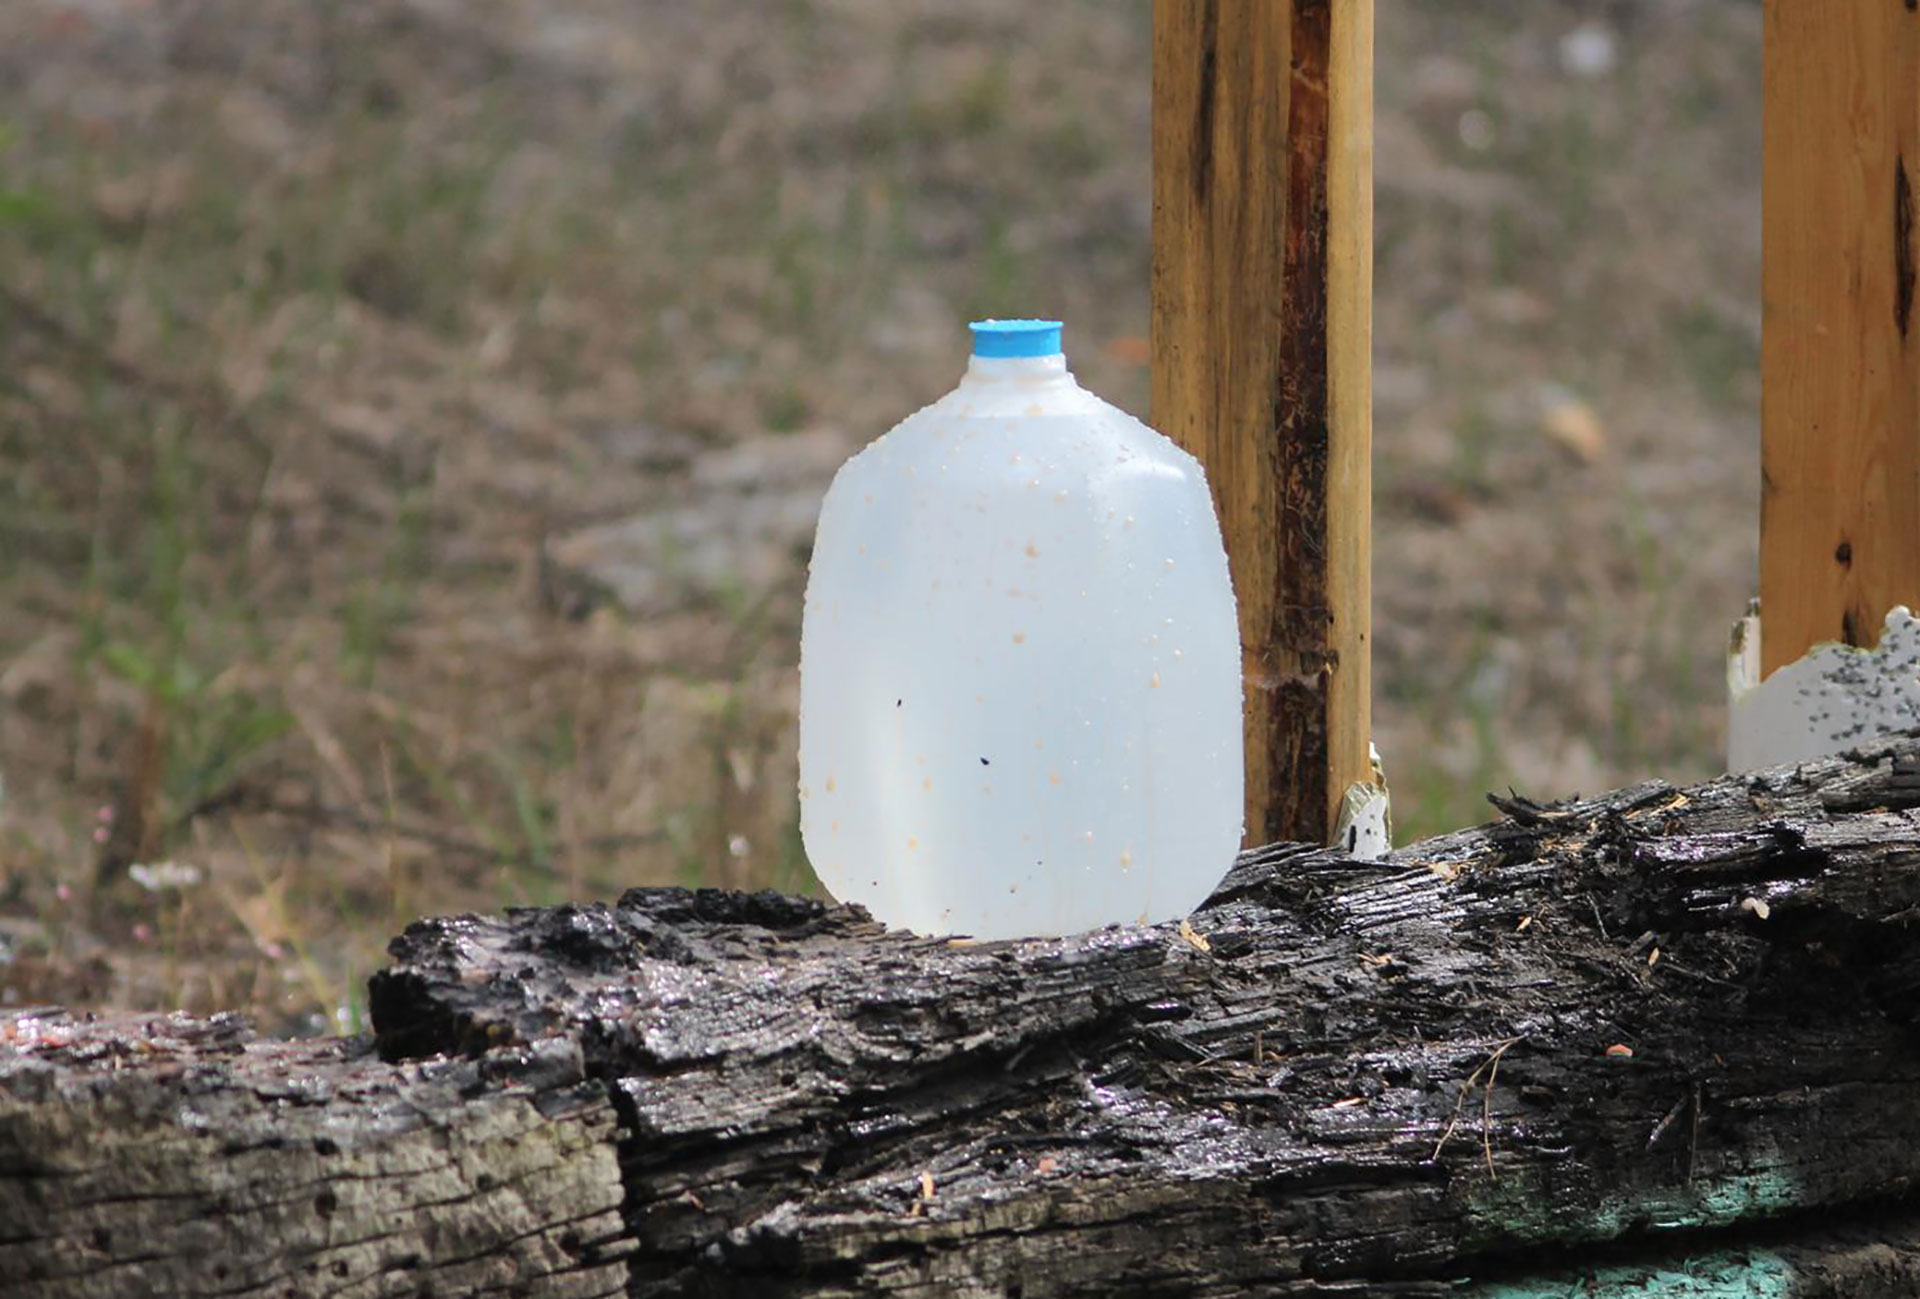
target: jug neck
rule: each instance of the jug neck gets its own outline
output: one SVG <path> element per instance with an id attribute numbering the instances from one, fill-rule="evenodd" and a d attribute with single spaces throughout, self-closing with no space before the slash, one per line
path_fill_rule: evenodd
<path id="1" fill-rule="evenodd" d="M 963 383 L 970 384 L 1024 383 L 1072 383 L 1064 354 L 1055 353 L 1050 355 L 1021 357 L 996 357 L 970 356 Z"/>

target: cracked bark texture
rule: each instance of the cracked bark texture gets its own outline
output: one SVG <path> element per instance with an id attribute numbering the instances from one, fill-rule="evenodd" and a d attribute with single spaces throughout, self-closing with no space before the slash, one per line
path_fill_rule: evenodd
<path id="1" fill-rule="evenodd" d="M 1657 782 L 1558 807 L 1503 799 L 1507 819 L 1360 864 L 1321 850 L 1279 847 L 1246 854 L 1190 927 L 1118 928 L 1065 938 L 975 944 L 887 932 L 858 911 L 768 894 L 633 890 L 618 903 L 427 920 L 408 929 L 370 991 L 381 1063 L 342 1043 L 251 1048 L 268 1071 L 303 1072 L 303 1051 L 402 1096 L 438 1071 L 467 1071 L 463 1105 L 564 1094 L 585 1140 L 573 1160 L 600 1160 L 617 1184 L 622 1221 L 590 1234 L 633 1296 L 1175 1296 L 1682 1294 L 1912 1295 L 1920 1282 L 1920 1052 L 1920 742 L 1903 737 L 1833 760 L 1676 790 Z M 0 1072 L 0 1223 L 12 1222 L 0 1269 L 85 1235 L 87 1197 L 54 1199 L 34 1169 L 111 1130 L 124 1077 L 91 1060 L 26 1046 Z M 250 1256 L 303 1265 L 328 1232 L 406 1229 L 426 1238 L 417 1260 L 486 1254 L 478 1235 L 456 1251 L 431 1240 L 443 1192 L 368 1218 L 295 1212 L 252 1221 Z M 462 1121 L 412 1130 L 445 1163 L 484 1130 Z M 46 1128 L 48 1105 L 85 1096 L 91 1127 Z M 240 1109 L 264 1133 L 303 1111 L 259 1099 Z M 390 1262 L 348 1293 L 401 1293 Z M 221 1149 L 222 1114 L 193 1129 L 208 1159 Z M 146 1247 L 181 1253 L 172 1222 L 147 1232 Z M 487 1080 L 516 1060 L 536 1081 Z M 495 1242 L 536 1239 L 502 1225 Z M 550 1284 L 588 1284 L 562 1268 Z"/>

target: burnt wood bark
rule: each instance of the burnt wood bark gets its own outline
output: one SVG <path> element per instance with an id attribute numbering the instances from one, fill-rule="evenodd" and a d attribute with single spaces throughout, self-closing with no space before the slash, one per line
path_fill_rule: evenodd
<path id="1" fill-rule="evenodd" d="M 1116 929 L 1074 938 L 974 945 L 883 932 L 855 912 L 785 898 L 636 890 L 616 906 L 433 921 L 409 929 L 372 993 L 384 1049 L 398 1056 L 569 1035 L 619 1098 L 636 1293 L 1276 1294 L 1451 1279 L 1529 1252 L 1740 1226 L 1764 1217 L 1904 1194 L 1920 1171 L 1920 943 L 1920 768 L 1910 741 L 1799 769 L 1679 790 L 1655 783 L 1556 809 L 1509 800 L 1506 822 L 1428 842 L 1372 866 L 1294 847 L 1248 854 L 1183 936 L 1174 929 Z"/>
<path id="2" fill-rule="evenodd" d="M 597 1285 L 614 1264 L 631 1295 L 1349 1295 L 1680 1294 L 1709 1274 L 1729 1293 L 1892 1297 L 1920 1291 L 1920 1007 L 1920 742 L 1903 737 L 1830 761 L 1681 789 L 1654 783 L 1559 807 L 1502 799 L 1507 818 L 1366 864 L 1289 846 L 1247 854 L 1190 924 L 988 945 L 889 933 L 857 911 L 768 894 L 635 890 L 618 903 L 430 920 L 409 928 L 371 988 L 379 1061 L 352 1043 L 247 1046 L 238 1108 L 187 1124 L 166 1103 L 121 1101 L 189 1086 L 198 1068 L 106 1070 L 103 1057 L 0 1045 L 0 1294 L 42 1270 L 20 1293 L 62 1293 L 45 1270 L 116 1190 L 66 1190 L 52 1173 L 76 1143 L 114 1140 L 116 1105 L 188 1152 L 140 1186 L 189 1187 L 235 1123 L 262 1142 L 310 1110 L 267 1102 L 291 1075 L 344 1069 L 362 1082 L 327 1092 L 339 1116 L 372 1094 L 416 1116 L 404 1139 L 470 1172 L 486 1168 L 478 1121 L 423 1118 L 404 1099 L 441 1076 L 463 1106 L 507 1106 L 527 1142 L 566 1115 L 582 1143 L 550 1164 L 522 1219 L 441 1247 L 431 1223 L 459 1195 L 396 1190 L 379 1211 L 251 1217 L 236 1252 L 291 1276 L 334 1240 L 413 1232 L 421 1266 L 486 1257 L 589 1220 L 595 1251 L 573 1271 L 548 1252 L 530 1272 L 546 1285 Z M 333 1179 L 312 1161 L 288 1190 L 261 1173 L 261 1195 L 297 1206 Z M 408 1293 L 388 1251 L 342 1293 Z M 143 1250 L 183 1257 L 178 1218 L 144 1227 Z M 558 1170 L 599 1159 L 589 1194 Z M 49 1126 L 48 1107 L 93 1118 Z"/>

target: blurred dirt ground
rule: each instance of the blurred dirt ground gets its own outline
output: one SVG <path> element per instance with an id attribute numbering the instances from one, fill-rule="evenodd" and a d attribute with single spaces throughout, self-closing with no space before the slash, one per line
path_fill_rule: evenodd
<path id="1" fill-rule="evenodd" d="M 956 379 L 971 316 L 1058 314 L 1083 382 L 1145 415 L 1150 6 L 1137 1 L 696 0 L 7 0 L 0 33 L 0 1002 L 244 1009 L 284 1032 L 353 1027 L 386 939 L 421 912 L 610 895 L 647 881 L 810 887 L 795 833 L 793 722 L 798 595 L 811 509 L 838 459 Z M 1376 718 L 1404 837 L 1483 819 L 1482 792 L 1511 784 L 1535 798 L 1713 770 L 1722 740 L 1724 633 L 1756 586 L 1760 8 L 1750 0 L 1378 0 Z"/>

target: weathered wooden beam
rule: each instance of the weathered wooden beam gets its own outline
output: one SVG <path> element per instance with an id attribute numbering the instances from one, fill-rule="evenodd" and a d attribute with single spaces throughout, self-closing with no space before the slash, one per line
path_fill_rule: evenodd
<path id="1" fill-rule="evenodd" d="M 1348 785 L 1370 780 L 1370 410 L 1373 0 L 1157 0 L 1154 9 L 1153 129 L 1152 418 L 1206 466 L 1221 519 L 1239 603 L 1246 683 L 1247 842 L 1328 841 Z"/>
<path id="2" fill-rule="evenodd" d="M 1826 640 L 1871 647 L 1894 604 L 1920 608 L 1920 342 L 1915 314 L 1916 247 L 1914 186 L 1920 183 L 1920 14 L 1912 3 L 1834 3 L 1830 0 L 1766 0 L 1763 215 L 1763 478 L 1761 555 L 1762 671 L 1768 674 Z"/>
<path id="3" fill-rule="evenodd" d="M 0 1295 L 41 1299 L 131 1299 L 135 1296 L 456 1296 L 488 1294 L 574 1299 L 624 1294 L 630 1245 L 621 1214 L 622 1186 L 613 1148 L 616 1116 L 605 1086 L 585 1079 L 579 1047 L 560 1037 L 460 1058 L 394 1065 L 381 1062 L 368 1041 L 261 1042 L 233 1017 L 92 1019 L 54 1011 L 10 1011 L 0 1021 Z"/>
<path id="4" fill-rule="evenodd" d="M 1732 1293 L 1878 1299 L 1913 1294 L 1919 1260 L 1920 1134 L 1920 741 L 1909 737 L 1828 760 L 1678 790 L 1656 782 L 1562 807 L 1503 800 L 1509 819 L 1364 864 L 1300 846 L 1249 853 L 1190 924 L 981 945 L 886 932 L 857 911 L 768 894 L 635 890 L 615 906 L 577 906 L 425 921 L 410 928 L 371 989 L 378 1043 L 253 1044 L 226 1022 L 153 1021 L 132 1032 L 29 1013 L 0 1020 L 0 1294 L 522 1293 L 735 1296 L 1516 1296 L 1697 1294 L 1704 1275 Z"/>
<path id="5" fill-rule="evenodd" d="M 1428 842 L 1375 866 L 1295 847 L 1249 854 L 1183 936 L 1171 928 L 1110 930 L 1078 938 L 972 945 L 883 932 L 857 913 L 783 898 L 639 890 L 619 905 L 431 922 L 410 929 L 372 991 L 383 1043 L 400 1054 L 573 1034 L 621 1099 L 636 1294 L 1255 1294 L 1428 1293 L 1549 1248 L 1570 1259 L 1621 1239 L 1678 1240 L 1905 1192 L 1920 1178 L 1920 753 L 1906 747 L 1680 791 L 1657 783 L 1557 809 L 1512 802 L 1516 820 Z"/>

